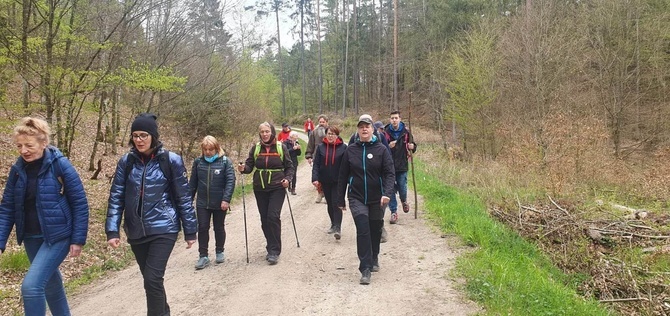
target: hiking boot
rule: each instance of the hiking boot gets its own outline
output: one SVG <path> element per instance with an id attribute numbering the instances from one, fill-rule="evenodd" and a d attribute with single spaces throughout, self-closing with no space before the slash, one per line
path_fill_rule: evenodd
<path id="1" fill-rule="evenodd" d="M 205 257 L 200 257 L 195 265 L 195 269 L 198 270 L 204 269 L 206 267 L 210 264 L 210 261 L 207 256 L 203 256 Z"/>
<path id="2" fill-rule="evenodd" d="M 294 188 L 292 191 L 291 189 L 291 195 L 297 195 L 296 191 L 295 190 Z"/>
<path id="3" fill-rule="evenodd" d="M 366 285 L 370 284 L 371 278 L 371 273 L 370 269 L 365 269 L 362 273 L 359 283 L 363 285 Z"/>
<path id="4" fill-rule="evenodd" d="M 224 253 L 222 252 L 218 252 L 217 251 L 216 256 L 215 262 L 218 264 L 223 263 L 224 261 Z"/>
<path id="5" fill-rule="evenodd" d="M 387 233 L 384 227 L 382 227 L 382 231 L 380 241 L 380 243 L 386 243 L 387 241 Z"/>
<path id="6" fill-rule="evenodd" d="M 380 267 L 378 261 L 373 261 L 373 265 L 371 271 L 372 272 L 378 272 L 380 271 Z"/>
<path id="7" fill-rule="evenodd" d="M 410 207 L 408 203 L 409 202 L 402 202 L 402 206 L 403 210 L 404 213 L 408 213 L 410 211 Z"/>
<path id="8" fill-rule="evenodd" d="M 267 256 L 267 260 L 270 265 L 275 265 L 279 262 L 278 261 L 279 256 L 277 255 L 270 254 Z"/>
<path id="9" fill-rule="evenodd" d="M 337 230 L 335 226 L 331 226 L 329 230 L 327 232 L 328 234 L 332 234 L 336 232 Z"/>
<path id="10" fill-rule="evenodd" d="M 340 227 L 336 227 L 336 229 L 334 233 L 334 237 L 336 240 L 340 240 L 341 238 L 341 231 Z"/>
<path id="11" fill-rule="evenodd" d="M 398 214 L 396 213 L 391 213 L 390 222 L 390 224 L 396 224 L 398 220 Z"/>

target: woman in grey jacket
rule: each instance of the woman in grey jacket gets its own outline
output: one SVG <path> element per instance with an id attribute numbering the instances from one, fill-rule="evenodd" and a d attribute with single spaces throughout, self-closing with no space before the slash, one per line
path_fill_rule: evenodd
<path id="1" fill-rule="evenodd" d="M 130 143 L 134 147 L 119 160 L 111 188 L 107 211 L 106 232 L 109 246 L 116 248 L 120 245 L 120 236 L 119 229 L 123 218 L 125 232 L 143 277 L 147 303 L 147 315 L 171 315 L 164 286 L 164 276 L 168 259 L 175 245 L 179 231 L 183 228 L 188 249 L 196 242 L 197 223 L 192 204 L 185 167 L 180 156 L 163 148 L 159 139 L 156 116 L 149 114 L 141 114 L 132 122 Z"/>
<path id="2" fill-rule="evenodd" d="M 215 137 L 209 135 L 204 137 L 201 144 L 202 156 L 195 159 L 193 163 L 189 184 L 192 198 L 197 194 L 196 204 L 198 223 L 199 258 L 194 267 L 198 270 L 202 269 L 209 265 L 208 249 L 210 221 L 214 231 L 216 260 L 217 264 L 224 262 L 224 246 L 226 237 L 225 226 L 225 219 L 233 193 L 235 185 L 235 175 L 232 165 Z"/>

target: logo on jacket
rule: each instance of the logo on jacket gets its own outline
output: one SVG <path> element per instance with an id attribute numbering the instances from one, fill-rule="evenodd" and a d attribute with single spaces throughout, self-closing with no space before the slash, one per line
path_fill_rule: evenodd
<path id="1" fill-rule="evenodd" d="M 368 159 L 372 159 L 373 158 L 373 154 L 372 153 L 368 153 L 367 156 Z"/>
<path id="2" fill-rule="evenodd" d="M 219 175 L 221 172 L 221 170 L 219 169 L 215 169 L 214 172 L 215 175 Z"/>

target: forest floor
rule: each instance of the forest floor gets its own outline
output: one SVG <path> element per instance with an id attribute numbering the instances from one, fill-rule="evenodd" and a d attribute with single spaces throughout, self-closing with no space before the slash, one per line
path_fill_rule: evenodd
<path id="1" fill-rule="evenodd" d="M 312 168 L 304 161 L 298 167 L 297 195 L 289 196 L 300 246 L 297 245 L 288 204 L 282 210 L 282 253 L 278 264 L 270 267 L 265 260 L 265 242 L 254 197 L 248 182 L 245 188 L 246 214 L 250 263 L 246 262 L 243 200 L 239 199 L 231 203 L 231 212 L 226 219 L 225 262 L 218 265 L 213 263 L 205 269 L 196 271 L 194 266 L 198 257 L 197 244 L 187 250 L 182 239 L 176 245 L 167 267 L 165 284 L 172 315 L 194 315 L 203 314 L 226 315 L 301 315 L 305 314 L 334 315 L 365 315 L 374 314 L 397 315 L 470 315 L 481 312 L 481 308 L 466 298 L 460 288 L 463 283 L 451 273 L 455 260 L 466 248 L 454 237 L 443 236 L 426 217 L 419 198 L 418 220 L 410 213 L 401 213 L 398 224 L 390 225 L 386 214 L 385 227 L 388 233 L 388 242 L 381 244 L 380 272 L 373 273 L 371 285 L 360 285 L 356 247 L 355 227 L 350 213 L 345 212 L 342 227 L 342 239 L 338 241 L 326 232 L 330 224 L 325 203 L 315 203 L 316 193 L 310 181 Z M 142 278 L 135 263 L 123 270 L 109 273 L 103 278 L 78 289 L 70 301 L 72 315 L 141 315 L 147 313 Z M 214 238 L 211 231 L 210 251 L 213 251 Z"/>

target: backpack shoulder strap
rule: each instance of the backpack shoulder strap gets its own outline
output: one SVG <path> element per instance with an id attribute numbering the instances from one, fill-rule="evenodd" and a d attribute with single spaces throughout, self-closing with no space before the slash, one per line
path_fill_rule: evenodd
<path id="1" fill-rule="evenodd" d="M 168 180 L 168 181 L 172 182 L 172 166 L 170 162 L 169 156 L 169 152 L 170 151 L 166 150 L 161 154 L 159 155 L 158 160 L 159 166 L 161 170 L 165 176 Z"/>
<path id="2" fill-rule="evenodd" d="M 59 157 L 53 160 L 51 164 L 53 174 L 61 185 L 60 193 L 63 194 L 64 192 L 64 184 L 62 168 L 60 161 L 61 160 L 59 159 L 63 157 Z"/>
<path id="3" fill-rule="evenodd" d="M 260 153 L 260 142 L 257 142 L 255 146 L 254 153 L 254 159 L 255 161 Z"/>
<path id="4" fill-rule="evenodd" d="M 276 148 L 277 152 L 279 155 L 282 162 L 283 162 L 284 158 L 283 149 L 283 143 L 279 142 L 276 143 Z"/>
<path id="5" fill-rule="evenodd" d="M 135 157 L 131 154 L 133 153 L 128 153 L 127 156 L 126 161 L 125 172 L 126 180 L 133 168 L 135 161 Z"/>

